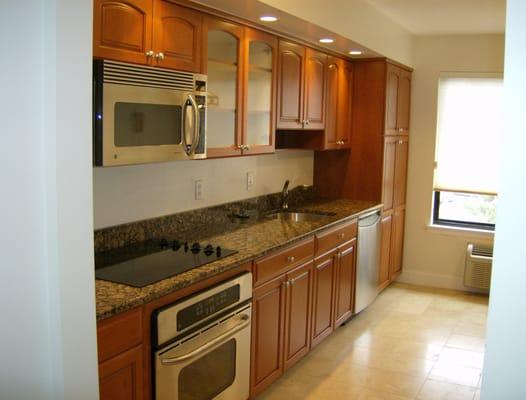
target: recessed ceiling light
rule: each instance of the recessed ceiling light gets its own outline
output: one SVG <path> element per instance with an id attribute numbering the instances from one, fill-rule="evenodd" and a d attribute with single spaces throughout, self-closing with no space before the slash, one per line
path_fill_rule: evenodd
<path id="1" fill-rule="evenodd" d="M 263 15 L 265 16 L 261 16 L 259 19 L 264 22 L 274 22 L 278 20 L 278 18 L 274 16 L 268 15 Z"/>
<path id="2" fill-rule="evenodd" d="M 330 38 L 323 38 L 318 41 L 321 43 L 326 43 L 331 44 L 329 43 L 334 43 L 334 39 Z"/>
<path id="3" fill-rule="evenodd" d="M 360 50 L 352 50 L 348 52 L 350 53 L 348 54 L 353 55 L 360 55 L 364 53 Z"/>

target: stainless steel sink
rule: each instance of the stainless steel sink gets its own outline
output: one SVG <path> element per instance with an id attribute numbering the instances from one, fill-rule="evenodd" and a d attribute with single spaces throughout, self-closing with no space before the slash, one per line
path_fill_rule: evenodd
<path id="1" fill-rule="evenodd" d="M 273 219 L 277 219 L 289 222 L 313 222 L 322 221 L 335 214 L 333 213 L 304 212 L 286 211 L 275 211 L 277 212 L 272 212 L 266 215 L 267 218 Z"/>

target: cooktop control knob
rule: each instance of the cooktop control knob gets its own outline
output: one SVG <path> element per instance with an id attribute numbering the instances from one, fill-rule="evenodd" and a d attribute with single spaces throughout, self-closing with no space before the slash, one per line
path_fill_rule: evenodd
<path id="1" fill-rule="evenodd" d="M 211 244 L 207 244 L 204 249 L 204 253 L 208 256 L 210 256 L 213 252 L 214 254 L 214 248 Z"/>
<path id="2" fill-rule="evenodd" d="M 217 257 L 221 257 L 221 248 L 222 247 L 218 246 L 216 248 L 216 253 Z"/>
<path id="3" fill-rule="evenodd" d="M 192 244 L 191 249 L 192 253 L 199 253 L 201 249 L 201 247 L 200 243 L 196 242 Z"/>
<path id="4" fill-rule="evenodd" d="M 172 249 L 175 251 L 179 250 L 180 246 L 181 248 L 181 244 L 177 239 L 173 241 L 172 245 Z"/>
<path id="5" fill-rule="evenodd" d="M 184 251 L 187 252 L 188 252 L 189 249 L 188 242 L 185 242 L 184 245 Z"/>
<path id="6" fill-rule="evenodd" d="M 161 248 L 165 248 L 168 247 L 168 242 L 164 237 L 162 240 L 161 238 L 160 244 Z"/>

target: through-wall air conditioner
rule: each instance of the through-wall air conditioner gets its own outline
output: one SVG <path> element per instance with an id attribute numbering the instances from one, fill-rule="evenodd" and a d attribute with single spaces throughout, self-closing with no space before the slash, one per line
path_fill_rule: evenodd
<path id="1" fill-rule="evenodd" d="M 489 291 L 491 279 L 491 274 L 493 258 L 493 246 L 486 244 L 468 243 L 467 245 L 465 266 L 464 285 L 468 287 Z"/>

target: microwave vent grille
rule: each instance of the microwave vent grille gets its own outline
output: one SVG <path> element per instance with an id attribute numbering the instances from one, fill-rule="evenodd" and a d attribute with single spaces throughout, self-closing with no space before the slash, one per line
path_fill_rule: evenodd
<path id="1" fill-rule="evenodd" d="M 104 83 L 108 83 L 157 88 L 162 88 L 189 91 L 194 91 L 194 74 L 186 72 L 156 68 L 119 62 L 104 60 Z"/>

